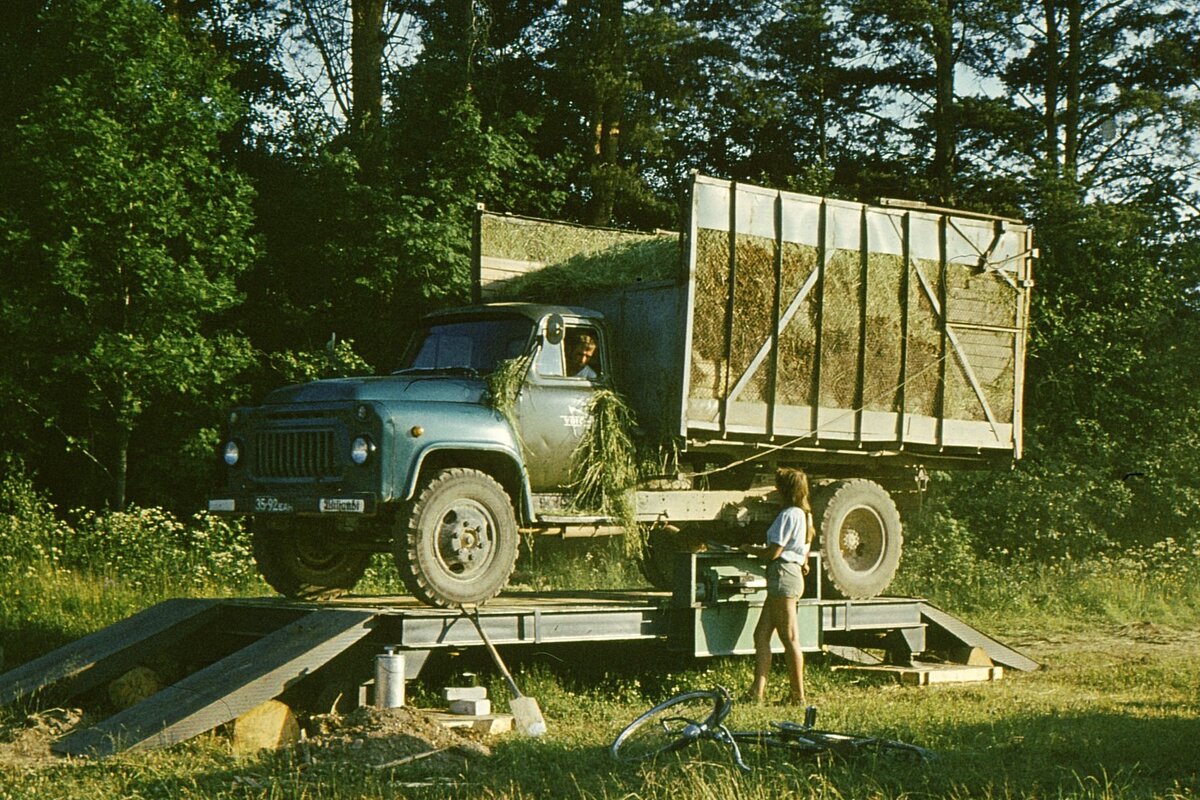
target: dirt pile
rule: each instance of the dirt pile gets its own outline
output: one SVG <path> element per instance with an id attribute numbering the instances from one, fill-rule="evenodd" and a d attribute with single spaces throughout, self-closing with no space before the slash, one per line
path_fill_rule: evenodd
<path id="1" fill-rule="evenodd" d="M 309 717 L 303 725 L 305 735 L 298 747 L 298 754 L 311 765 L 350 763 L 363 767 L 384 769 L 420 761 L 424 773 L 460 772 L 465 760 L 489 756 L 492 750 L 484 743 L 482 734 L 447 728 L 420 711 L 408 708 L 386 709 L 360 708 L 346 715 L 320 715 Z M 78 709 L 55 708 L 33 714 L 23 719 L 12 719 L 0 724 L 0 769 L 29 770 L 69 763 L 50 750 L 54 742 L 80 725 L 84 713 Z"/>
<path id="2" fill-rule="evenodd" d="M 421 761 L 427 770 L 441 766 L 458 771 L 464 760 L 491 755 L 491 749 L 483 743 L 481 735 L 447 728 L 419 711 L 405 707 L 383 710 L 364 707 L 345 715 L 323 715 L 312 717 L 306 726 L 307 738 L 301 745 L 305 758 L 317 763 L 332 761 L 353 761 L 359 765 L 379 768 Z"/>

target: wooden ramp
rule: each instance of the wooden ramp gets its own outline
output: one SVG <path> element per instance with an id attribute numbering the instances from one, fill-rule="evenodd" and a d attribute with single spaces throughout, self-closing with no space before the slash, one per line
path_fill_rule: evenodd
<path id="1" fill-rule="evenodd" d="M 124 620 L 24 664 L 0 677 L 0 707 L 25 697 L 38 697 L 50 691 L 54 697 L 72 697 L 108 682 L 140 663 L 148 650 L 165 648 L 191 634 L 210 621 L 219 602 L 214 600 L 175 599 L 163 602 Z"/>
<path id="2" fill-rule="evenodd" d="M 893 676 L 903 685 L 924 686 L 946 683 L 981 682 L 992 682 L 1000 680 L 1003 676 L 1004 668 L 999 666 L 974 666 L 970 665 L 915 662 L 909 665 L 870 665 L 836 666 L 835 670 L 883 674 Z"/>
<path id="3" fill-rule="evenodd" d="M 367 634 L 374 613 L 339 610 L 316 610 L 121 712 L 95 726 L 71 734 L 55 743 L 52 750 L 65 755 L 105 756 L 122 750 L 162 747 L 181 742 L 233 719 L 282 693 L 289 685 L 328 662 Z"/>
<path id="4" fill-rule="evenodd" d="M 932 649 L 950 646 L 974 648 L 980 648 L 997 664 L 1021 671 L 1032 671 L 1039 668 L 1039 664 L 1035 661 L 925 601 L 921 601 L 920 611 L 926 630 L 927 644 Z"/>

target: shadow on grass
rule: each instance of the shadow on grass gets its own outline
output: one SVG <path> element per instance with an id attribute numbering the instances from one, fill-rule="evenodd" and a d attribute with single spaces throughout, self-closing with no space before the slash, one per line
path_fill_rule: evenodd
<path id="1" fill-rule="evenodd" d="M 720 800 L 747 797 L 985 797 L 1157 798 L 1167 796 L 1193 796 L 1198 788 L 1193 745 L 1200 733 L 1200 719 L 1138 719 L 1115 714 L 1083 714 L 1016 716 L 985 725 L 945 726 L 937 731 L 939 759 L 927 765 L 868 753 L 848 759 L 802 757 L 750 747 L 744 752 L 752 772 L 739 772 L 725 748 L 715 745 L 694 746 L 651 763 L 629 766 L 610 760 L 607 739 L 586 719 L 572 722 L 579 730 L 558 730 L 545 739 L 500 738 L 492 741 L 493 755 L 452 765 L 415 762 L 385 771 L 357 761 L 305 763 L 298 749 L 241 761 L 228 758 L 219 766 L 184 775 L 165 775 L 161 768 L 127 780 L 123 787 L 134 796 L 409 797 L 482 797 L 511 799 L 536 797 L 639 798 L 705 797 Z M 563 740 L 563 735 L 588 740 L 579 744 Z"/>

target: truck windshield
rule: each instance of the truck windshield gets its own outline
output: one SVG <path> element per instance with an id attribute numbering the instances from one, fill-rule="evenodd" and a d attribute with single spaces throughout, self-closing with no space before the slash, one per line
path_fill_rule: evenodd
<path id="1" fill-rule="evenodd" d="M 510 318 L 497 318 L 437 323 L 417 332 L 409 346 L 398 373 L 415 372 L 459 371 L 474 374 L 486 374 L 494 371 L 500 362 L 523 354 L 529 345 L 533 330 L 533 322 L 523 317 Z"/>

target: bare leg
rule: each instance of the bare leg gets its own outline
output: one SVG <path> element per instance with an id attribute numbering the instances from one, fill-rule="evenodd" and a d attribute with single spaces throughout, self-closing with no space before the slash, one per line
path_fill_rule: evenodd
<path id="1" fill-rule="evenodd" d="M 765 602 L 754 632 L 755 653 L 756 657 L 755 668 L 755 675 L 750 694 L 758 702 L 762 702 L 765 696 L 766 685 L 772 660 L 771 645 L 771 638 L 775 631 L 771 610 L 772 598 L 767 598 Z"/>
<path id="2" fill-rule="evenodd" d="M 794 704 L 805 705 L 805 696 L 803 675 L 804 657 L 798 640 L 798 623 L 796 609 L 796 600 L 792 598 L 785 598 L 782 610 L 783 623 L 779 631 L 782 642 L 784 646 L 791 689 L 790 702 Z"/>

